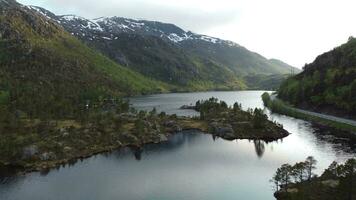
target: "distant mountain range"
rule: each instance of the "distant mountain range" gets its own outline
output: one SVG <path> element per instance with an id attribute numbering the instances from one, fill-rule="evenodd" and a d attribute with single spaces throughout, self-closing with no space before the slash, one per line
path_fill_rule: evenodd
<path id="1" fill-rule="evenodd" d="M 278 61 L 269 60 L 234 43 L 216 38 L 187 32 L 174 25 L 148 21 L 134 20 L 115 17 L 90 20 L 71 15 L 57 16 L 42 8 L 22 5 L 13 0 L 0 0 L 0 110 L 4 106 L 9 110 L 24 114 L 30 117 L 47 117 L 75 116 L 87 102 L 123 96 L 174 91 L 230 90 L 235 89 L 260 88 L 260 84 L 247 84 L 247 79 L 257 83 L 274 84 L 279 81 L 278 77 L 290 72 L 291 66 Z M 272 77 L 272 81 L 266 81 L 267 77 Z"/>
<path id="2" fill-rule="evenodd" d="M 255 74 L 262 75 L 276 75 L 289 74 L 292 67 L 296 73 L 301 71 L 281 61 L 274 59 L 269 60 L 258 54 L 250 51 L 234 42 L 186 31 L 172 24 L 142 20 L 136 20 L 118 17 L 104 17 L 90 20 L 85 18 L 73 15 L 66 15 L 58 16 L 45 9 L 39 7 L 29 6 L 29 8 L 56 22 L 61 25 L 69 32 L 91 47 L 97 49 L 110 58 L 120 64 L 151 78 L 172 84 L 200 89 L 205 89 L 198 86 L 202 84 L 211 89 L 237 89 L 246 88 L 246 81 L 243 77 Z"/>

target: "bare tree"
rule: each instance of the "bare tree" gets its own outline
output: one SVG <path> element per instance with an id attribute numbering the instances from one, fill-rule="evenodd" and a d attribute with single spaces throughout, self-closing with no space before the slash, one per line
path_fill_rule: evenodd
<path id="1" fill-rule="evenodd" d="M 314 174 L 313 175 L 313 170 L 316 169 L 317 160 L 312 156 L 311 156 L 307 157 L 307 158 L 305 162 L 307 175 L 307 179 L 310 180 L 311 180 L 311 179 Z"/>

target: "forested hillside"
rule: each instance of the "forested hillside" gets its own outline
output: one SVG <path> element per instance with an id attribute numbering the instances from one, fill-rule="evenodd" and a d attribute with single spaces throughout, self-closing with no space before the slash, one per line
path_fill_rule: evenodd
<path id="1" fill-rule="evenodd" d="M 303 72 L 295 76 L 290 78 L 283 83 L 279 89 L 278 94 L 280 98 L 298 106 L 309 108 L 324 112 L 343 115 L 347 115 L 352 118 L 356 118 L 356 39 L 350 36 L 348 42 L 332 50 L 317 57 L 314 62 L 305 66 Z"/>
<path id="2" fill-rule="evenodd" d="M 2 111 L 7 110 L 15 113 L 32 116 L 55 116 L 74 115 L 80 106 L 90 101 L 95 101 L 99 99 L 127 95 L 158 92 L 167 90 L 169 86 L 148 79 L 139 74 L 121 66 L 88 47 L 65 31 L 62 27 L 41 15 L 11 0 L 0 1 L 0 102 Z M 6 118 L 5 113 L 0 116 Z"/>

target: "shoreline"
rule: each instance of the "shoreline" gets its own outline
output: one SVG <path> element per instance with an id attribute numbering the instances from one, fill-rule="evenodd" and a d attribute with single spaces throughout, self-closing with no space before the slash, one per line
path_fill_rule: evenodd
<path id="1" fill-rule="evenodd" d="M 275 141 L 288 136 L 289 132 L 284 129 L 282 125 L 268 120 L 268 118 L 261 109 L 243 111 L 240 104 L 235 103 L 233 107 L 229 107 L 226 103 L 215 98 L 210 98 L 209 100 L 196 102 L 195 110 L 200 113 L 200 117 L 179 117 L 175 115 L 167 115 L 163 112 L 157 113 L 155 108 L 151 112 L 143 111 L 122 112 L 115 110 L 108 112 L 102 112 L 94 111 L 94 115 L 82 121 L 70 120 L 60 120 L 44 121 L 32 119 L 25 119 L 19 123 L 23 124 L 20 129 L 9 129 L 0 139 L 9 144 L 3 148 L 2 157 L 0 157 L 0 168 L 17 169 L 26 173 L 36 171 L 44 171 L 76 160 L 90 157 L 94 155 L 114 150 L 123 147 L 130 147 L 141 148 L 144 144 L 157 143 L 167 141 L 169 136 L 176 133 L 189 130 L 194 130 L 227 140 L 245 139 L 252 140 L 261 140 L 267 142 Z M 29 133 L 27 130 L 33 130 Z"/>
<path id="2" fill-rule="evenodd" d="M 25 175 L 29 173 L 38 172 L 44 172 L 58 168 L 77 161 L 82 159 L 86 159 L 96 155 L 111 152 L 117 150 L 121 148 L 141 148 L 145 145 L 152 144 L 159 144 L 168 140 L 170 136 L 187 131 L 198 131 L 202 134 L 211 135 L 226 140 L 230 141 L 237 140 L 258 140 L 266 142 L 271 142 L 280 140 L 289 135 L 287 131 L 283 129 L 279 137 L 263 136 L 238 136 L 238 135 L 234 138 L 224 138 L 223 136 L 215 134 L 209 132 L 208 128 L 203 126 L 202 124 L 200 128 L 195 125 L 192 127 L 187 126 L 187 123 L 189 123 L 189 120 L 196 121 L 190 118 L 184 117 L 177 121 L 181 127 L 179 131 L 172 129 L 166 131 L 168 132 L 164 135 L 167 137 L 162 140 L 152 139 L 143 139 L 134 143 L 121 144 L 96 148 L 96 149 L 89 152 L 83 152 L 79 155 L 62 159 L 56 160 L 36 162 L 31 164 L 27 163 L 23 165 L 4 163 L 0 164 L 0 168 L 14 170 L 14 173 L 11 173 L 10 176 L 18 176 Z M 202 122 L 200 120 L 196 120 L 199 122 Z"/>
<path id="3" fill-rule="evenodd" d="M 304 112 L 299 111 L 299 109 L 291 107 L 285 103 L 281 100 L 277 99 L 278 100 L 272 100 L 269 94 L 264 95 L 268 93 L 264 93 L 262 96 L 263 101 L 265 106 L 270 109 L 273 113 L 276 113 L 308 121 L 314 123 L 319 126 L 325 126 L 336 129 L 340 131 L 349 132 L 348 134 L 344 133 L 336 133 L 336 135 L 340 135 L 345 137 L 345 136 L 354 140 L 356 140 L 356 126 L 354 126 L 350 124 L 328 119 L 322 117 L 309 114 L 308 111 Z"/>

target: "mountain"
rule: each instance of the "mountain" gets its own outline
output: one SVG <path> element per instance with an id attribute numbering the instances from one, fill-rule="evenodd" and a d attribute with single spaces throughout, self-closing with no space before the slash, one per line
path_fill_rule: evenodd
<path id="1" fill-rule="evenodd" d="M 296 105 L 305 108 L 333 114 L 345 115 L 354 118 L 356 117 L 356 39 L 350 36 L 348 42 L 332 50 L 317 57 L 314 62 L 305 66 L 303 72 L 285 81 L 281 86 L 278 92 L 279 97 Z"/>
<path id="2" fill-rule="evenodd" d="M 166 91 L 171 86 L 146 78 L 142 75 L 116 63 L 94 50 L 88 47 L 63 29 L 60 25 L 30 9 L 19 4 L 12 0 L 0 0 L 0 7 L 0 111 L 4 106 L 11 110 L 21 111 L 31 116 L 60 116 L 66 114 L 74 114 L 81 105 L 90 100 L 95 101 L 102 98 Z"/>
<path id="3" fill-rule="evenodd" d="M 268 75 L 255 74 L 251 75 L 248 75 L 244 77 L 244 79 L 246 82 L 248 89 L 253 90 L 265 90 L 274 91 L 278 89 L 283 81 L 284 81 L 291 75 L 287 74 L 276 74 Z"/>
<path id="4" fill-rule="evenodd" d="M 156 80 L 160 80 L 171 84 L 186 85 L 199 85 L 203 82 L 218 85 L 231 85 L 231 87 L 244 88 L 242 82 L 244 76 L 254 74 L 262 74 L 266 75 L 290 73 L 292 67 L 281 62 L 276 62 L 269 60 L 258 54 L 250 51 L 236 43 L 204 35 L 196 34 L 182 29 L 172 24 L 143 20 L 136 20 L 118 17 L 104 17 L 90 20 L 85 18 L 73 15 L 67 15 L 57 16 L 43 8 L 30 6 L 34 10 L 60 24 L 69 32 L 93 48 L 97 49 L 107 56 L 119 63 Z"/>

